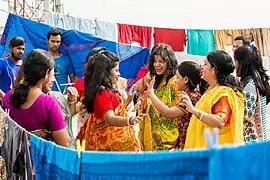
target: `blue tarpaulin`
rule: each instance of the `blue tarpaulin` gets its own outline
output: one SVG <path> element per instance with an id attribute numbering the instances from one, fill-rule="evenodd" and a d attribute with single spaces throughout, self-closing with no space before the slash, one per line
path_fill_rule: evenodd
<path id="1" fill-rule="evenodd" d="M 93 35 L 81 32 L 74 30 L 67 30 L 61 29 L 62 33 L 63 33 L 62 44 L 60 48 L 61 53 L 65 54 L 69 56 L 72 62 L 77 77 L 82 77 L 84 72 L 83 64 L 89 51 L 93 48 L 98 47 L 104 47 L 113 52 L 117 54 L 120 58 L 120 72 L 122 77 L 129 79 L 135 79 L 138 70 L 142 66 L 147 62 L 149 55 L 149 49 L 130 45 L 123 44 L 102 39 Z M 15 36 L 19 36 L 23 37 L 26 41 L 26 46 L 25 53 L 26 53 L 33 49 L 38 48 L 42 49 L 47 50 L 47 33 L 52 27 L 48 25 L 41 23 L 33 21 L 11 14 L 9 14 L 3 34 L 1 39 L 0 50 L 0 57 L 5 56 L 9 53 L 9 49 L 8 45 L 11 38 Z"/>

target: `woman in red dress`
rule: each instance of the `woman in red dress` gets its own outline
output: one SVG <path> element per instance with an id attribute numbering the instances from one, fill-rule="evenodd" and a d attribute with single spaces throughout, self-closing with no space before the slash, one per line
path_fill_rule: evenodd
<path id="1" fill-rule="evenodd" d="M 84 79 L 85 83 L 85 90 L 83 103 L 89 114 L 90 112 L 89 118 L 81 129 L 77 138 L 86 140 L 86 150 L 101 151 L 139 151 L 139 145 L 132 126 L 138 123 L 143 118 L 139 117 L 128 117 L 127 114 L 124 103 L 119 92 L 115 89 L 119 76 L 119 58 L 114 54 L 106 50 L 104 50 L 97 53 L 96 55 L 89 57 Z"/>

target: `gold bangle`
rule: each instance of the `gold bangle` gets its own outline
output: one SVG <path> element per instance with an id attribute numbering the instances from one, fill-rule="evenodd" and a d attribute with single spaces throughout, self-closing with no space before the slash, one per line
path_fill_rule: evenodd
<path id="1" fill-rule="evenodd" d="M 127 125 L 130 126 L 130 121 L 132 117 L 131 117 L 127 119 Z"/>
<path id="2" fill-rule="evenodd" d="M 71 104 L 69 105 L 74 104 L 78 101 L 76 100 L 72 101 L 73 102 L 68 101 L 68 103 Z"/>
<path id="3" fill-rule="evenodd" d="M 200 115 L 199 120 L 202 121 L 204 115 L 203 111 L 199 110 Z"/>

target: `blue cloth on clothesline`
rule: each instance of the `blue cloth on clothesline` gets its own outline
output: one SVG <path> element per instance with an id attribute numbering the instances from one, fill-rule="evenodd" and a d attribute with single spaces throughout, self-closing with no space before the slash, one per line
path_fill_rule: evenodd
<path id="1" fill-rule="evenodd" d="M 63 35 L 63 39 L 62 44 L 60 48 L 61 53 L 65 54 L 69 56 L 72 62 L 77 77 L 82 77 L 84 73 L 84 66 L 85 60 L 88 53 L 92 48 L 99 47 L 104 47 L 113 52 L 117 54 L 120 58 L 120 72 L 122 77 L 129 79 L 135 79 L 138 71 L 140 67 L 147 63 L 149 55 L 150 49 L 146 48 L 123 44 L 102 39 L 90 34 L 85 33 L 74 30 L 67 30 L 61 29 Z M 46 40 L 47 36 L 47 33 L 52 27 L 48 25 L 27 19 L 11 14 L 9 14 L 3 34 L 1 39 L 0 50 L 0 57 L 9 54 L 9 47 L 8 47 L 10 39 L 15 36 L 19 36 L 23 37 L 26 41 L 26 46 L 25 53 L 26 53 L 33 49 L 38 48 L 42 49 L 47 50 L 47 44 Z"/>
<path id="2" fill-rule="evenodd" d="M 155 179 L 159 180 L 168 179 L 188 179 L 231 180 L 251 180 L 253 179 L 268 180 L 270 176 L 270 158 L 269 154 L 270 150 L 270 141 L 245 145 L 237 147 L 229 146 L 204 150 L 182 151 L 169 151 L 149 152 L 137 153 L 115 152 L 82 152 L 80 160 L 78 157 L 76 150 L 69 149 L 61 147 L 56 144 L 31 135 L 30 143 L 31 145 L 31 153 L 37 177 L 50 177 L 54 178 L 69 177 L 69 179 L 79 179 L 83 180 L 88 179 L 106 179 L 110 180 L 127 179 Z"/>
<path id="3" fill-rule="evenodd" d="M 77 179 L 84 180 L 89 179 L 93 180 L 104 179 L 112 180 L 125 179 L 134 179 L 138 180 L 142 179 L 169 180 L 187 179 L 186 180 L 193 179 L 204 180 L 208 179 L 210 150 L 200 151 L 188 151 L 184 152 L 180 151 L 170 152 L 165 151 L 163 152 L 128 153 L 120 152 L 81 152 L 81 158 L 78 158 L 78 154 L 76 150 L 66 148 L 59 146 L 52 142 L 45 141 L 45 140 L 32 135 L 30 139 L 31 150 L 31 154 L 37 179 Z"/>
<path id="4" fill-rule="evenodd" d="M 184 152 L 180 151 L 170 152 L 165 151 L 163 152 L 154 152 L 134 153 L 112 152 L 114 153 L 102 152 L 82 152 L 81 170 L 80 172 L 81 180 L 92 179 L 90 180 L 107 179 L 115 180 L 122 179 L 132 179 L 141 180 L 145 179 L 166 180 L 191 179 L 204 180 L 208 179 L 209 157 L 209 151 L 199 151 L 195 152 L 189 151 Z"/>
<path id="5" fill-rule="evenodd" d="M 76 150 L 69 149 L 59 146 L 52 142 L 46 141 L 36 136 L 32 135 L 30 138 L 31 155 L 35 172 L 35 176 L 37 180 L 44 180 L 61 179 L 72 180 L 79 179 L 80 169 L 80 160 L 78 157 Z"/>
<path id="6" fill-rule="evenodd" d="M 269 156 L 270 148 L 270 143 L 268 140 L 267 142 L 247 144 L 247 145 L 235 148 L 229 146 L 225 148 L 218 149 L 211 158 L 210 163 L 210 170 L 209 174 L 210 180 L 270 180 L 270 169 L 269 171 L 270 163 L 270 154 Z"/>

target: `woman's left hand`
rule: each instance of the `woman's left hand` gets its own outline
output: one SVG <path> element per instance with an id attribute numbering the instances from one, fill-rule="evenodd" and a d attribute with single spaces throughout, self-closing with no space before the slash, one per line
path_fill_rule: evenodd
<path id="1" fill-rule="evenodd" d="M 185 105 L 183 106 L 185 106 L 187 111 L 191 113 L 193 113 L 195 111 L 195 107 L 193 106 L 192 102 L 187 94 L 183 91 L 183 93 L 179 95 L 180 99 L 181 99 L 181 103 Z"/>
<path id="2" fill-rule="evenodd" d="M 76 88 L 74 87 L 68 87 L 67 90 L 68 100 L 69 102 L 73 102 L 77 100 L 78 94 L 78 92 Z"/>

